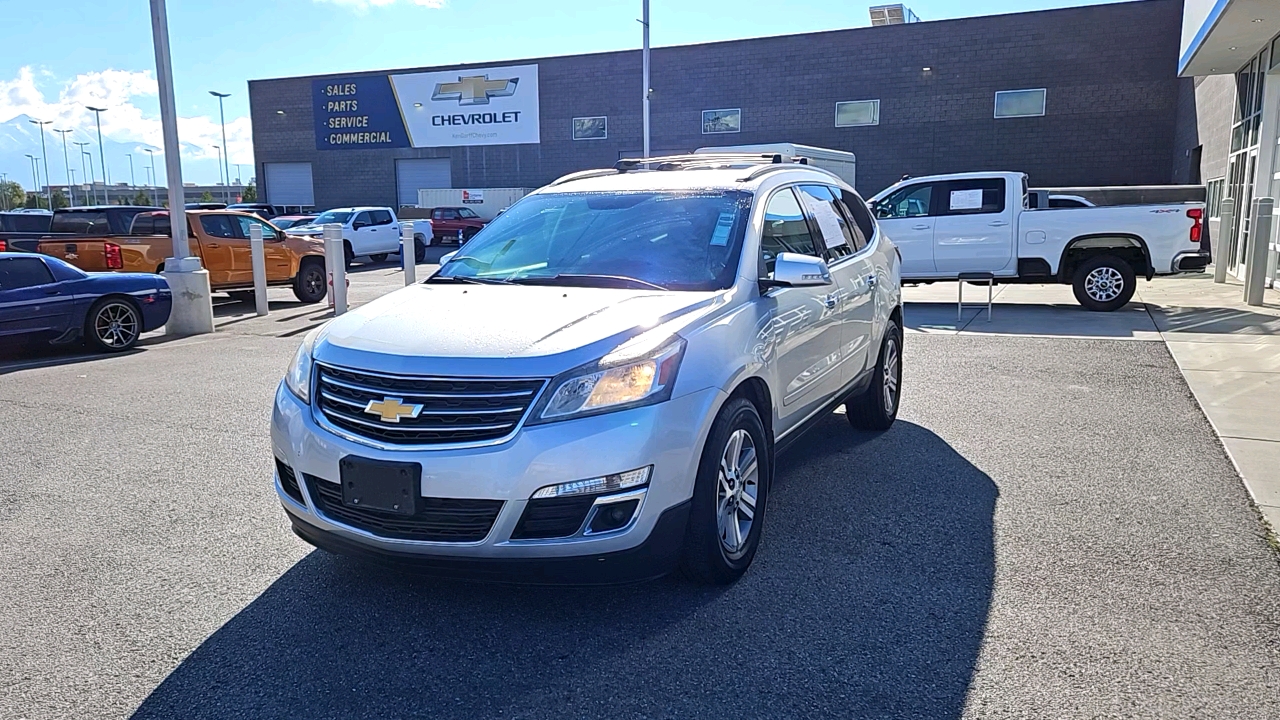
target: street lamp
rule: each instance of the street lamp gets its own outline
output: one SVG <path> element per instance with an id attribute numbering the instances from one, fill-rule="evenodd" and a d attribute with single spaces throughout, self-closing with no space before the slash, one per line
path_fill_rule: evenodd
<path id="1" fill-rule="evenodd" d="M 67 180 L 67 187 L 69 198 L 69 202 L 74 206 L 75 200 L 74 192 L 72 188 L 73 184 L 72 176 L 73 172 L 69 165 L 66 135 L 74 131 L 70 130 L 64 130 L 54 129 L 54 132 L 60 134 L 64 148 L 64 166 L 66 170 Z"/>
<path id="2" fill-rule="evenodd" d="M 30 123 L 38 125 L 40 129 L 42 149 L 42 154 L 46 184 L 46 195 L 50 210 L 53 209 L 51 190 L 50 184 L 51 182 L 48 170 L 47 157 L 47 150 L 45 140 L 44 126 L 52 123 L 52 121 L 41 121 L 29 119 Z"/>
<path id="3" fill-rule="evenodd" d="M 96 121 L 101 164 L 104 174 L 104 204 L 109 204 L 109 199 L 107 195 L 107 184 L 109 180 L 105 158 L 105 153 L 102 141 L 100 118 L 100 113 L 105 111 L 105 108 L 98 108 L 86 106 L 87 109 L 95 113 L 95 119 Z"/>
<path id="4" fill-rule="evenodd" d="M 0 173 L 0 205 L 5 211 L 9 210 L 7 201 L 8 197 L 7 173 Z"/>
<path id="5" fill-rule="evenodd" d="M 82 164 L 86 158 L 88 162 L 88 172 L 90 180 L 90 188 L 92 189 L 94 184 L 96 184 L 96 177 L 92 160 L 92 154 L 86 151 L 82 151 Z M 96 192 L 95 194 L 95 201 L 96 199 Z"/>
<path id="6" fill-rule="evenodd" d="M 219 102 L 222 142 L 224 150 L 222 158 L 222 170 L 225 177 L 224 192 L 224 199 L 228 199 L 226 186 L 229 185 L 229 166 L 227 165 L 229 152 L 226 139 L 225 126 L 225 116 L 223 106 L 223 100 L 231 94 L 209 91 L 211 95 L 217 97 Z"/>
<path id="7" fill-rule="evenodd" d="M 224 200 L 226 200 L 226 184 L 223 178 L 222 153 L 220 146 L 214 145 L 216 146 L 212 146 L 218 154 L 219 172 L 219 183 L 223 185 L 223 190 Z"/>
<path id="8" fill-rule="evenodd" d="M 27 157 L 30 161 L 33 174 L 33 182 L 34 192 L 38 198 L 39 181 L 37 159 L 32 154 L 26 154 L 25 157 Z"/>
<path id="9" fill-rule="evenodd" d="M 159 203 L 157 197 L 157 187 L 158 181 L 155 172 L 154 157 L 155 151 L 149 148 L 144 149 L 150 155 L 150 174 L 153 204 L 159 207 Z"/>
<path id="10" fill-rule="evenodd" d="M 86 193 L 86 205 L 91 204 L 90 193 L 94 192 L 93 183 L 93 175 L 86 166 L 85 161 L 87 155 L 91 161 L 91 155 L 84 149 L 91 144 L 87 142 L 72 142 L 80 149 L 82 165 L 82 176 L 89 181 L 89 187 Z"/>
<path id="11" fill-rule="evenodd" d="M 129 160 L 130 174 L 130 189 L 134 189 L 136 185 L 134 173 L 134 168 L 132 160 L 132 153 L 125 154 Z"/>

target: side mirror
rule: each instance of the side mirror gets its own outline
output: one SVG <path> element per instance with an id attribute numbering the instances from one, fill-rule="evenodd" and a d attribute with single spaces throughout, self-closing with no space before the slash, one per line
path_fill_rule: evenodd
<path id="1" fill-rule="evenodd" d="M 438 264 L 441 266 L 443 266 L 449 263 L 457 253 L 457 250 L 447 253 L 440 257 Z"/>
<path id="2" fill-rule="evenodd" d="M 833 282 L 827 265 L 821 258 L 795 253 L 784 252 L 777 256 L 772 280 L 765 281 L 769 286 L 784 287 L 808 287 L 829 285 Z"/>

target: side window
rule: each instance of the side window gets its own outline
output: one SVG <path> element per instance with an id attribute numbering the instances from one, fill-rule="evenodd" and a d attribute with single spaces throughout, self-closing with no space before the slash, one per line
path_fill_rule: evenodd
<path id="1" fill-rule="evenodd" d="M 367 210 L 359 213 L 354 219 L 352 224 L 353 228 L 358 226 L 361 227 L 366 227 L 372 225 L 370 214 Z"/>
<path id="2" fill-rule="evenodd" d="M 442 219 L 449 220 L 455 220 L 459 218 L 457 210 L 444 210 L 442 213 Z"/>
<path id="3" fill-rule="evenodd" d="M 238 223 L 241 236 L 246 239 L 250 239 L 250 227 L 256 225 L 261 226 L 264 240 L 272 240 L 277 239 L 277 232 L 272 226 L 265 222 L 252 218 L 240 216 L 234 216 Z"/>
<path id="4" fill-rule="evenodd" d="M 762 253 L 761 270 L 766 277 L 773 273 L 777 255 L 783 251 L 821 257 L 821 252 L 815 243 L 800 205 L 791 189 L 785 188 L 778 191 L 770 198 L 766 207 L 761 242 Z"/>
<path id="5" fill-rule="evenodd" d="M 860 250 L 867 245 L 874 236 L 875 230 L 875 223 L 865 201 L 858 194 L 847 191 L 841 191 L 840 203 L 846 214 L 853 220 L 855 235 L 855 249 Z"/>
<path id="6" fill-rule="evenodd" d="M 877 218 L 904 218 L 930 216 L 933 191 L 933 184 L 921 184 L 908 186 L 900 189 L 880 201 L 877 207 Z"/>
<path id="7" fill-rule="evenodd" d="M 385 210 L 376 210 L 372 212 L 372 216 L 374 224 L 380 226 L 392 224 L 392 216 L 390 212 Z"/>
<path id="8" fill-rule="evenodd" d="M 437 209 L 432 212 L 432 220 L 440 220 L 444 219 L 444 212 Z"/>
<path id="9" fill-rule="evenodd" d="M 236 229 L 232 223 L 231 217 L 223 215 L 200 215 L 200 222 L 205 234 L 212 237 L 229 239 L 237 237 Z"/>
<path id="10" fill-rule="evenodd" d="M 0 260 L 0 291 L 18 289 L 54 283 L 54 279 L 50 271 L 43 261 L 37 258 L 5 258 Z"/>
<path id="11" fill-rule="evenodd" d="M 134 218 L 130 233 L 133 235 L 150 235 L 155 233 L 155 216 L 148 214 L 140 214 Z"/>
<path id="12" fill-rule="evenodd" d="M 940 201 L 943 205 L 939 212 L 933 213 L 939 215 L 999 214 L 1004 212 L 1006 207 L 1005 188 L 1006 184 L 1004 179 L 994 178 L 990 179 L 962 180 L 952 181 L 942 184 Z"/>
<path id="13" fill-rule="evenodd" d="M 850 255 L 854 252 L 854 235 L 848 221 L 836 205 L 836 199 L 829 186 L 819 185 L 805 185 L 799 187 L 799 194 L 811 216 L 816 222 L 822 243 L 826 247 L 828 261 L 834 261 Z"/>

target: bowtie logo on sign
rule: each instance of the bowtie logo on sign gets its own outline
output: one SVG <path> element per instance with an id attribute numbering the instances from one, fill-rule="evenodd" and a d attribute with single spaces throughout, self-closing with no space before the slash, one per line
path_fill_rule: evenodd
<path id="1" fill-rule="evenodd" d="M 519 78 L 490 80 L 487 74 L 475 76 L 459 77 L 457 82 L 449 82 L 437 83 L 431 99 L 435 101 L 456 99 L 461 106 L 488 105 L 492 97 L 509 97 L 515 94 Z"/>

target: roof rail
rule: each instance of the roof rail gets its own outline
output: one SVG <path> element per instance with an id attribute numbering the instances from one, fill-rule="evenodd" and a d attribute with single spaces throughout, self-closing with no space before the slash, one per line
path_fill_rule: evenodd
<path id="1" fill-rule="evenodd" d="M 705 169 L 750 165 L 795 163 L 808 164 L 807 158 L 792 157 L 776 153 L 725 152 L 727 153 L 701 153 L 643 158 L 631 158 L 619 160 L 615 165 L 617 172 L 626 172 L 647 167 L 651 169 L 662 170 Z"/>
<path id="2" fill-rule="evenodd" d="M 615 169 L 593 169 L 589 170 L 576 172 L 565 175 L 549 183 L 548 187 L 556 186 L 565 183 L 588 178 L 617 174 L 619 171 Z"/>

